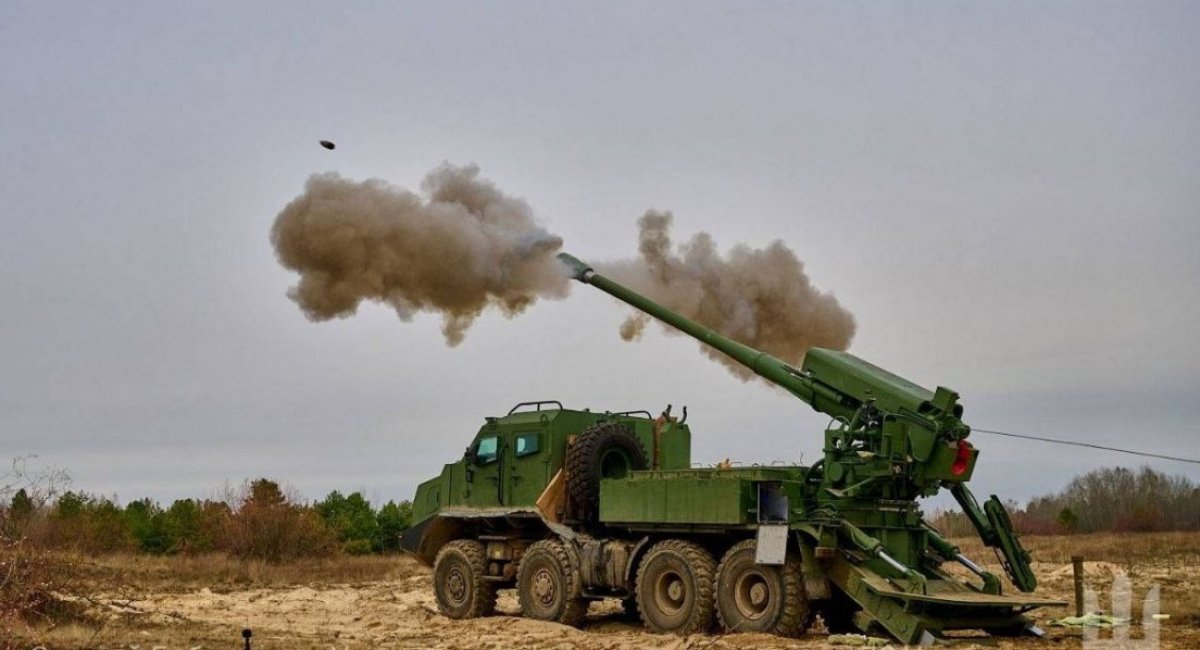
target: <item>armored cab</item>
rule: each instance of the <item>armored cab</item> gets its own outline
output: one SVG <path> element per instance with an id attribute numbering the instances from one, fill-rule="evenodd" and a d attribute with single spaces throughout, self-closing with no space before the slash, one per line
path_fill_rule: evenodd
<path id="1" fill-rule="evenodd" d="M 544 534 L 547 524 L 577 525 L 595 517 L 601 479 L 625 477 L 635 470 L 655 469 L 670 470 L 690 467 L 691 435 L 687 424 L 672 416 L 669 409 L 655 418 L 648 411 L 604 412 L 565 409 L 558 400 L 517 403 L 505 416 L 488 418 L 467 447 L 461 460 L 445 465 L 440 475 L 418 485 L 413 501 L 413 526 L 403 534 L 402 547 L 430 565 L 445 541 L 466 534 L 512 528 L 534 536 Z M 571 480 L 567 481 L 569 459 Z"/>

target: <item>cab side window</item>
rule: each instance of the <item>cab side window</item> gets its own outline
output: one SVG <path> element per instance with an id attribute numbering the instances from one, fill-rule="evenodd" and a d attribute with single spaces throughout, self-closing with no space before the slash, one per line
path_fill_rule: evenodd
<path id="1" fill-rule="evenodd" d="M 539 439 L 540 437 L 538 433 L 520 434 L 516 439 L 515 448 L 515 454 L 517 458 L 534 454 L 539 451 Z"/>
<path id="2" fill-rule="evenodd" d="M 479 440 L 476 453 L 476 461 L 481 465 L 494 461 L 497 457 L 498 445 L 498 436 L 489 436 Z"/>

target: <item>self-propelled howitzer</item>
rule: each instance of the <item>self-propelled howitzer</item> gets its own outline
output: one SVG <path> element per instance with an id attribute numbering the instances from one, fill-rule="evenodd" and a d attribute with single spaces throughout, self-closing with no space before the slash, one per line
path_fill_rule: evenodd
<path id="1" fill-rule="evenodd" d="M 692 635 L 714 629 L 793 636 L 804 634 L 819 612 L 828 631 L 888 634 L 904 643 L 931 643 L 948 631 L 970 629 L 1003 636 L 1037 631 L 1026 612 L 1062 602 L 1004 593 L 1000 578 L 971 562 L 926 523 L 916 500 L 948 487 L 987 543 L 999 551 L 1014 585 L 1026 592 L 1036 584 L 1003 506 L 994 496 L 981 509 L 965 486 L 978 460 L 955 393 L 945 388 L 930 391 L 839 350 L 810 349 L 799 368 L 710 330 L 601 275 L 571 256 L 561 256 L 575 278 L 598 288 L 717 349 L 828 416 L 822 459 L 811 465 L 755 465 L 696 467 L 691 463 L 691 425 L 668 407 L 656 416 L 645 410 L 572 409 L 555 400 L 521 401 L 504 415 L 488 416 L 461 456 L 418 486 L 412 501 L 413 521 L 400 546 L 431 567 L 438 611 L 451 618 L 486 616 L 494 611 L 498 589 L 515 588 L 523 616 L 573 625 L 583 624 L 590 600 L 616 598 L 653 632 Z M 947 562 L 959 562 L 974 575 L 965 580 L 942 569 Z"/>
<path id="2" fill-rule="evenodd" d="M 923 521 L 914 499 L 935 495 L 942 487 L 949 489 L 988 546 L 998 550 L 1010 579 L 1023 592 L 1035 590 L 1037 581 L 1029 565 L 1030 556 L 1020 544 L 1002 502 L 995 495 L 981 508 L 967 486 L 979 453 L 967 440 L 971 430 L 961 419 L 963 412 L 957 393 L 943 386 L 931 391 L 846 352 L 820 348 L 809 349 L 800 368 L 708 329 L 608 278 L 569 254 L 559 254 L 574 279 L 595 287 L 715 349 L 832 418 L 826 432 L 822 459 L 807 470 L 806 483 L 818 488 L 806 494 L 810 514 L 838 520 L 849 538 L 882 562 L 902 570 L 919 589 L 924 581 L 918 568 L 928 551 L 961 562 L 983 579 L 983 590 L 1000 594 L 999 579 L 970 562 Z"/>

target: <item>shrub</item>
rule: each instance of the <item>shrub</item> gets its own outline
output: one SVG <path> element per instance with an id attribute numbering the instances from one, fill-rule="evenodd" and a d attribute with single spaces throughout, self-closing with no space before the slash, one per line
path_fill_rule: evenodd
<path id="1" fill-rule="evenodd" d="M 50 471 L 30 476 L 25 471 L 23 459 L 16 459 L 10 470 L 0 471 L 0 640 L 7 642 L 12 635 L 11 625 L 14 620 L 30 621 L 51 619 L 68 612 L 68 608 L 59 598 L 58 594 L 71 593 L 77 581 L 74 561 L 55 554 L 47 548 L 45 530 L 47 503 L 51 501 L 65 477 L 61 472 Z"/>
<path id="2" fill-rule="evenodd" d="M 372 540 L 366 539 L 356 539 L 347 541 L 342 544 L 342 552 L 348 555 L 367 555 L 373 552 L 373 544 Z"/>
<path id="3" fill-rule="evenodd" d="M 286 496 L 278 484 L 266 479 L 259 479 L 249 484 L 238 510 L 230 516 L 228 527 L 228 551 L 239 557 L 277 562 L 303 557 L 327 556 L 337 550 L 336 536 L 312 510 L 299 506 Z"/>
<path id="4" fill-rule="evenodd" d="M 50 620 L 68 613 L 69 606 L 59 599 L 59 594 L 70 593 L 77 580 L 77 571 L 73 560 L 55 554 L 47 549 L 37 547 L 26 538 L 0 535 L 0 601 L 0 635 L 6 631 L 2 627 L 9 621 L 17 619 L 27 621 Z"/>
<path id="5" fill-rule="evenodd" d="M 109 499 L 97 498 L 81 493 L 68 491 L 59 497 L 52 512 L 47 519 L 46 541 L 56 547 L 91 553 L 125 551 L 134 549 L 136 544 L 121 508 Z"/>

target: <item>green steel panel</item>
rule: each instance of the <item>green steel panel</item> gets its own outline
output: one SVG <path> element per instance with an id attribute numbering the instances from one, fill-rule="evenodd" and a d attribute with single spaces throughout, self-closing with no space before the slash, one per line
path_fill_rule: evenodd
<path id="1" fill-rule="evenodd" d="M 754 491 L 752 481 L 739 478 L 662 477 L 635 480 L 623 479 L 602 480 L 601 489 L 600 520 L 607 523 L 717 524 L 737 525 L 753 521 Z"/>
<path id="2" fill-rule="evenodd" d="M 874 397 L 878 406 L 889 411 L 904 408 L 916 413 L 924 403 L 933 399 L 935 393 L 847 352 L 812 347 L 807 353 L 804 360 L 803 368 L 818 380 L 861 401 Z"/>

